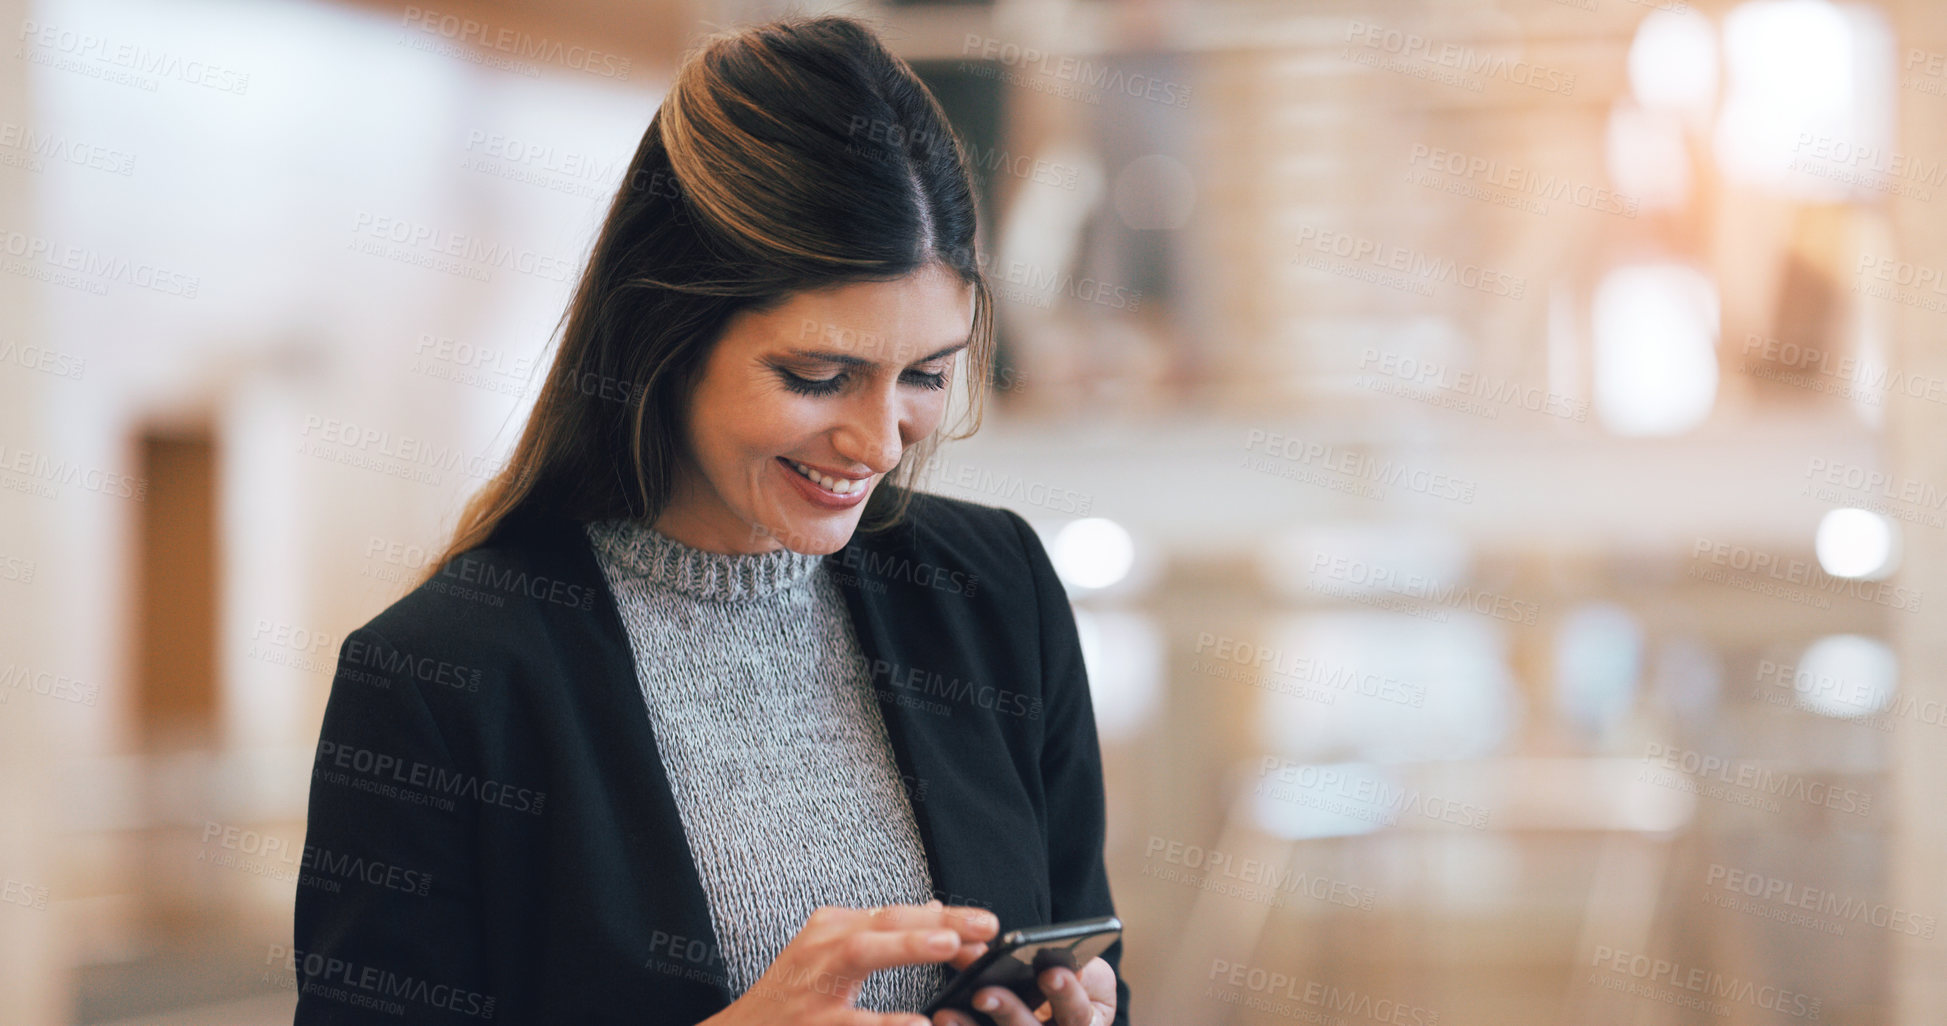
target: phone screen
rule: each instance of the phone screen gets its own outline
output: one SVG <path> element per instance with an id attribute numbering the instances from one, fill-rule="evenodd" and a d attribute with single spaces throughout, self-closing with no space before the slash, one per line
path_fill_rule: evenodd
<path id="1" fill-rule="evenodd" d="M 1016 993 L 1031 1010 L 1046 1000 L 1036 980 L 1041 972 L 1060 965 L 1077 971 L 1119 939 L 1121 924 L 1117 917 L 1109 916 L 1012 931 L 993 942 L 988 951 L 946 983 L 920 1011 L 928 1016 L 945 1007 L 965 1012 L 982 1024 L 992 1021 L 970 1007 L 973 994 L 988 986 L 1002 986 Z"/>

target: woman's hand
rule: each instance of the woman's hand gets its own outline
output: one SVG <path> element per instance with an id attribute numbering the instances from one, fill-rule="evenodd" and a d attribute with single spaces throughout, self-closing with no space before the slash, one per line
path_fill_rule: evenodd
<path id="1" fill-rule="evenodd" d="M 1002 987 L 987 987 L 975 993 L 973 1006 L 1001 1026 L 1107 1026 L 1114 1021 L 1117 1008 L 1116 974 L 1106 961 L 1098 957 L 1084 964 L 1079 973 L 1060 966 L 1042 971 L 1037 981 L 1047 999 L 1033 1012 L 1014 992 Z M 975 1026 L 971 1019 L 959 1012 L 943 1010 L 935 1014 L 934 1023 L 938 1026 Z"/>
<path id="2" fill-rule="evenodd" d="M 889 905 L 871 911 L 827 905 L 816 910 L 763 974 L 743 995 L 699 1026 L 770 1026 L 780 1023 L 808 1026 L 929 1026 L 925 1017 L 912 1013 L 875 1013 L 853 1007 L 866 976 L 871 972 L 907 964 L 946 962 L 963 969 L 987 949 L 986 941 L 998 933 L 998 919 L 984 909 L 944 905 L 936 899 L 926 905 Z"/>

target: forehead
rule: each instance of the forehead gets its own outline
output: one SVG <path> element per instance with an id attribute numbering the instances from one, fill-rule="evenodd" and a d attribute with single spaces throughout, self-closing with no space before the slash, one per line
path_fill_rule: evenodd
<path id="1" fill-rule="evenodd" d="M 972 286 L 935 264 L 895 281 L 851 283 L 833 288 L 798 293 L 753 320 L 754 333 L 768 349 L 813 350 L 872 361 L 899 364 L 910 363 L 966 340 L 971 329 L 974 302 Z"/>

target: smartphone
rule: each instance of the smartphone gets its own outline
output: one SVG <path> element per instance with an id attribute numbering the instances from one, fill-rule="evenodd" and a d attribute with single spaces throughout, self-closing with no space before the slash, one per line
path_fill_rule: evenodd
<path id="1" fill-rule="evenodd" d="M 1002 986 L 1017 994 L 1032 1011 L 1047 1000 L 1036 981 L 1041 971 L 1060 965 L 1077 971 L 1117 941 L 1122 925 L 1116 916 L 1107 916 L 1014 930 L 989 943 L 989 949 L 941 987 L 919 1012 L 929 1018 L 938 1010 L 950 1008 L 971 1016 L 976 1023 L 991 1026 L 992 1020 L 972 1008 L 971 999 L 980 990 L 990 986 Z"/>

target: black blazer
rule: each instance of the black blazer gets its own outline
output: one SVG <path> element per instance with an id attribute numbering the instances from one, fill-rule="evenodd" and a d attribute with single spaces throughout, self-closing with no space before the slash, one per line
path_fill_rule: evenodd
<path id="1" fill-rule="evenodd" d="M 629 640 L 580 524 L 542 517 L 511 523 L 349 635 L 341 645 L 314 766 L 292 949 L 278 960 L 299 987 L 296 1023 L 546 1023 L 693 1026 L 731 1001 L 706 902 L 645 710 Z M 1076 626 L 1062 586 L 1035 532 L 1014 512 L 918 493 L 906 521 L 825 556 L 845 596 L 913 809 L 938 899 L 994 910 L 1003 930 L 1114 913 L 1103 855 L 1105 811 L 1097 735 Z M 1128 1023 L 1128 985 L 1119 982 L 1116 1026 Z M 1102 956 L 1119 971 L 1120 941 Z"/>

